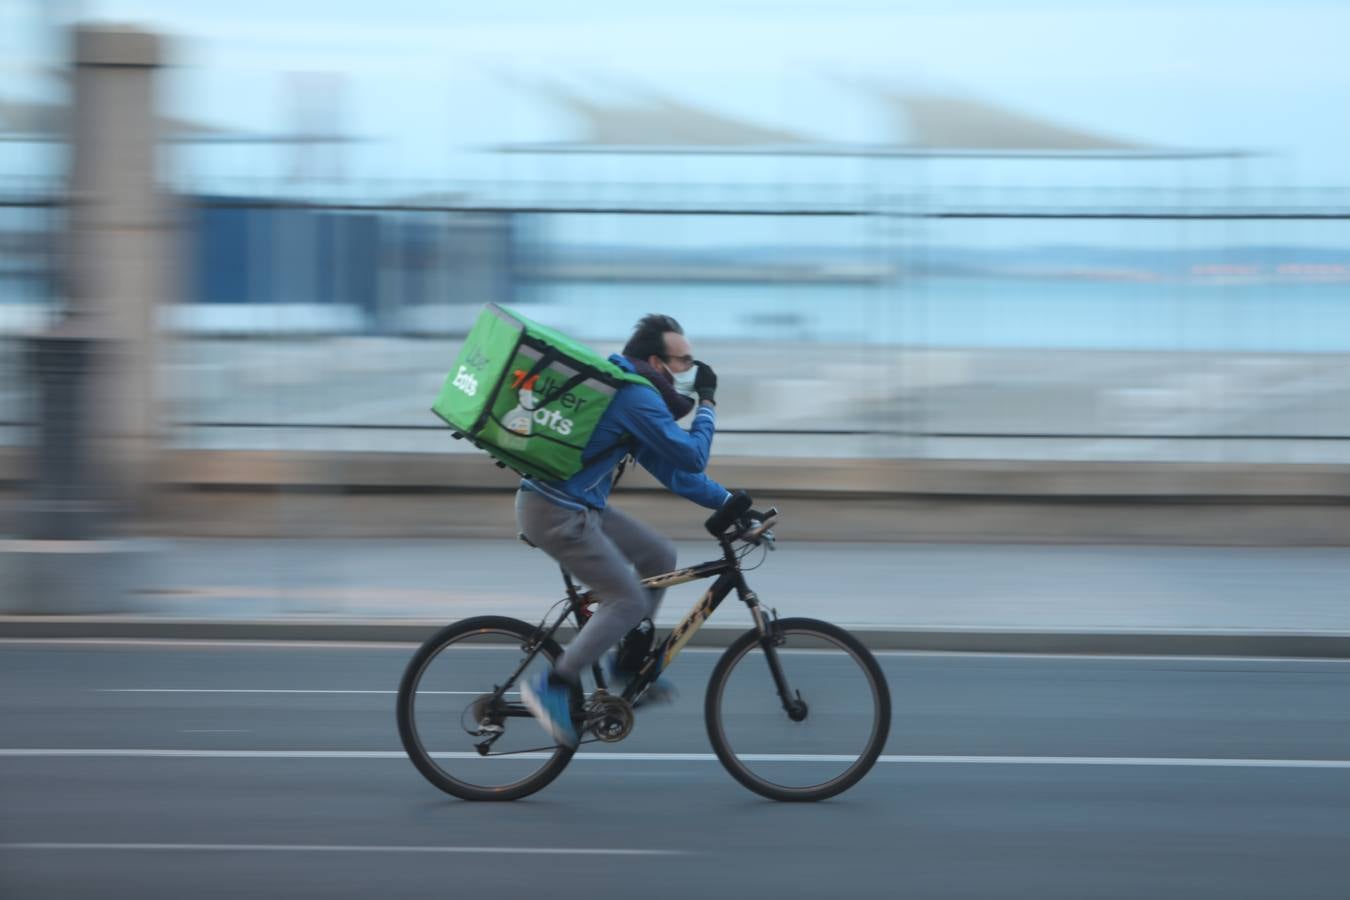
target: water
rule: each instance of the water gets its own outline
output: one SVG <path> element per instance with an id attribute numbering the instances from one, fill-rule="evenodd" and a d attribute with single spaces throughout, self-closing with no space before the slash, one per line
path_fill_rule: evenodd
<path id="1" fill-rule="evenodd" d="M 896 284 L 852 285 L 559 282 L 523 286 L 516 305 L 522 313 L 591 340 L 623 340 L 639 316 L 658 311 L 677 316 L 691 337 L 721 340 L 830 342 L 955 347 L 1326 353 L 1350 351 L 1350 283 L 1272 283 L 1118 282 L 978 277 L 930 277 Z"/>
<path id="2" fill-rule="evenodd" d="M 1350 283 L 1254 283 L 1250 284 L 1128 283 L 974 277 L 932 277 L 894 284 L 852 285 L 828 284 L 556 282 L 521 285 L 512 305 L 526 315 L 584 339 L 613 342 L 625 340 L 639 316 L 653 311 L 675 315 L 693 339 L 756 342 L 850 343 L 948 348 L 1022 348 L 1229 352 L 1341 353 L 1350 351 Z M 272 304 L 212 304 L 193 308 L 212 313 L 209 328 L 241 329 L 252 319 L 276 332 L 361 328 L 364 311 L 341 304 L 304 305 L 312 315 L 287 319 L 276 314 L 289 308 Z M 48 306 L 0 297 L 0 334 L 20 333 L 38 327 Z"/>

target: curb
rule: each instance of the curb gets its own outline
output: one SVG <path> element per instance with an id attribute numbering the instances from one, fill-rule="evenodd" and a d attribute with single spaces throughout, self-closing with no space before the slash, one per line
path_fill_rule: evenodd
<path id="1" fill-rule="evenodd" d="M 1350 659 L 1350 633 L 1262 632 L 1235 630 L 1180 631 L 957 628 L 899 628 L 862 625 L 844 625 L 872 650 L 983 653 L 1246 657 Z M 441 620 L 300 619 L 233 620 L 135 616 L 0 616 L 0 639 L 155 639 L 249 641 L 323 641 L 420 643 L 448 622 Z M 746 631 L 745 627 L 704 626 L 691 640 L 690 646 L 724 647 Z M 570 629 L 561 630 L 565 638 L 570 638 Z"/>

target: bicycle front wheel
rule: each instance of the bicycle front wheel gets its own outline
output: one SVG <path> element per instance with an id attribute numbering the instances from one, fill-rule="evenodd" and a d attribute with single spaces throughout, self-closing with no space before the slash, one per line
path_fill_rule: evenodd
<path id="1" fill-rule="evenodd" d="M 713 670 L 705 701 L 705 718 L 710 740 L 718 758 L 733 777 L 754 792 L 779 801 L 814 801 L 834 796 L 857 783 L 870 770 L 882 752 L 890 730 L 890 696 L 883 673 L 872 654 L 848 632 L 829 623 L 805 618 L 788 618 L 776 623 L 780 642 L 766 650 L 756 629 L 745 633 L 728 648 Z M 790 694 L 787 705 L 779 695 L 775 664 Z"/>
<path id="2" fill-rule="evenodd" d="M 519 682 L 547 669 L 562 652 L 555 640 L 545 641 L 516 680 L 510 680 L 526 660 L 526 648 L 537 629 L 523 621 L 499 616 L 483 616 L 463 620 L 438 631 L 418 649 L 405 671 L 397 697 L 397 719 L 401 740 L 413 764 L 437 788 L 465 800 L 513 800 L 535 792 L 557 777 L 573 756 L 573 751 L 555 743 L 540 727 L 520 701 Z"/>

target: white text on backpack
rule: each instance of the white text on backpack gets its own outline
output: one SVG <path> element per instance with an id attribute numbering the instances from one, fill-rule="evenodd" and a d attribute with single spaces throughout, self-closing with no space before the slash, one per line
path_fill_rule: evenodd
<path id="1" fill-rule="evenodd" d="M 469 396 L 474 396 L 477 392 L 478 383 L 476 378 L 470 373 L 465 366 L 460 366 L 458 372 L 453 380 L 452 384 Z"/>

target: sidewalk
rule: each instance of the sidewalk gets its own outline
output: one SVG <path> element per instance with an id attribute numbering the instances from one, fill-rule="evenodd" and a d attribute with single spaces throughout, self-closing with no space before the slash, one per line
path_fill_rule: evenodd
<path id="1" fill-rule="evenodd" d="M 783 615 L 822 618 L 855 630 L 876 649 L 1350 657 L 1350 550 L 1333 548 L 1241 548 L 785 542 L 746 578 L 765 604 Z M 0 637 L 162 637 L 252 639 L 420 640 L 444 623 L 476 615 L 497 614 L 537 621 L 562 591 L 557 569 L 543 553 L 507 540 L 202 540 L 152 541 L 130 607 L 95 616 L 0 616 Z M 731 597 L 697 636 L 703 645 L 722 645 L 751 625 L 746 609 Z M 671 588 L 658 616 L 658 625 L 671 626 L 681 618 L 708 584 Z M 711 558 L 712 544 L 706 541 L 679 544 L 681 565 Z"/>

